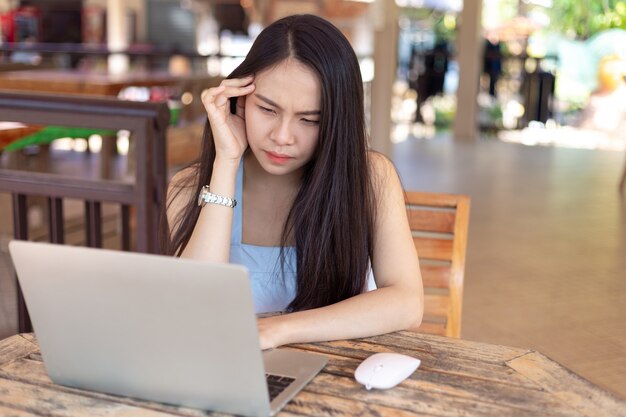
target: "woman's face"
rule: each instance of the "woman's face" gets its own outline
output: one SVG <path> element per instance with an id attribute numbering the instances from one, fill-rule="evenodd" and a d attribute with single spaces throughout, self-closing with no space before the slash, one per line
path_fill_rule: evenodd
<path id="1" fill-rule="evenodd" d="M 254 83 L 256 87 L 253 93 L 246 98 L 245 107 L 245 120 L 248 143 L 251 150 L 261 166 L 269 173 L 276 175 L 290 174 L 299 171 L 311 160 L 319 140 L 319 129 L 321 94 L 320 83 L 316 74 L 308 67 L 293 59 L 287 59 L 279 64 L 255 75 Z"/>

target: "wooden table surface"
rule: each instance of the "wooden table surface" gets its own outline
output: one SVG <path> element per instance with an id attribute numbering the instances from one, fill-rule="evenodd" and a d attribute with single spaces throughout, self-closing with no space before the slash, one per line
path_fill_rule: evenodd
<path id="1" fill-rule="evenodd" d="M 626 416 L 626 403 L 585 380 L 536 351 L 405 332 L 400 332 L 361 340 L 295 345 L 288 348 L 323 353 L 329 357 L 329 362 L 323 371 L 283 409 L 279 416 L 500 416 Z M 46 416 L 129 416 L 152 417 L 213 415 L 205 412 L 63 387 L 52 383 L 45 372 L 36 341 L 32 334 L 21 334 L 0 341 L 0 414 L 21 417 Z M 368 390 L 354 381 L 353 372 L 359 363 L 374 352 L 399 352 L 420 358 L 423 364 L 412 376 L 393 389 L 385 391 Z"/>

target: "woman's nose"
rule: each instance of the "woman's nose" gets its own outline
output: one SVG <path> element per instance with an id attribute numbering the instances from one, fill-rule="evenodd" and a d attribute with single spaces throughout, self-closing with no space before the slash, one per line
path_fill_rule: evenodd
<path id="1" fill-rule="evenodd" d="M 290 125 L 289 121 L 285 119 L 281 119 L 274 128 L 272 137 L 273 141 L 280 145 L 284 145 L 291 144 L 293 140 L 293 136 L 291 132 Z"/>

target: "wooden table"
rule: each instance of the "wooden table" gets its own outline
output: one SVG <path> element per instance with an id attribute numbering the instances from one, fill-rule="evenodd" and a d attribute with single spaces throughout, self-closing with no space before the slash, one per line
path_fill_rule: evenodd
<path id="1" fill-rule="evenodd" d="M 367 339 L 289 346 L 294 349 L 313 351 L 327 355 L 330 362 L 319 375 L 282 410 L 279 416 L 414 416 L 418 415 L 439 416 L 626 416 L 626 403 L 597 387 L 541 354 L 534 351 L 406 332 L 401 332 Z M 23 417 L 46 416 L 137 416 L 146 417 L 185 416 L 202 416 L 210 413 L 68 388 L 53 384 L 46 375 L 36 341 L 31 334 L 22 334 L 0 341 L 0 414 Z M 368 391 L 354 380 L 353 373 L 359 362 L 374 352 L 394 351 L 419 357 L 423 364 L 410 378 L 390 391 Z"/>

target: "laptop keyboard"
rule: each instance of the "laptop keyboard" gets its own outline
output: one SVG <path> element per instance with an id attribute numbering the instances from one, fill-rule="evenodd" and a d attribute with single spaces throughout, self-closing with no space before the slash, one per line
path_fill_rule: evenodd
<path id="1" fill-rule="evenodd" d="M 296 379 L 284 376 L 282 376 L 269 374 L 265 374 L 269 392 L 270 400 L 271 402 L 275 398 Z"/>

